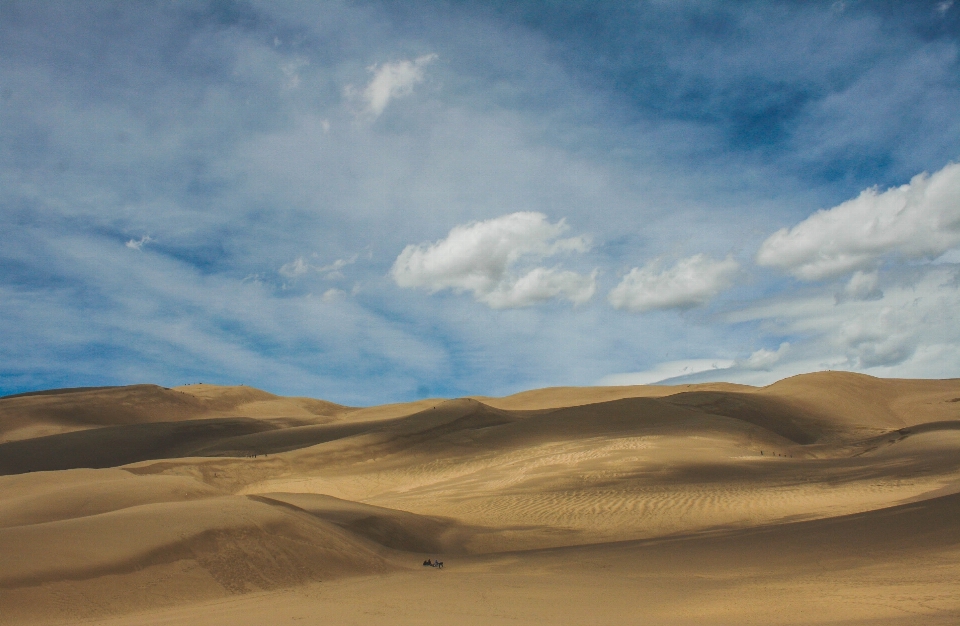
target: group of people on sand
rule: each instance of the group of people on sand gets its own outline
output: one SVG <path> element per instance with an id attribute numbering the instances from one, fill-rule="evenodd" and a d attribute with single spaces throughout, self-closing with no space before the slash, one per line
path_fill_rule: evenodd
<path id="1" fill-rule="evenodd" d="M 443 568 L 443 562 L 439 560 L 434 560 L 428 559 L 423 562 L 423 566 L 428 566 L 440 568 Z"/>

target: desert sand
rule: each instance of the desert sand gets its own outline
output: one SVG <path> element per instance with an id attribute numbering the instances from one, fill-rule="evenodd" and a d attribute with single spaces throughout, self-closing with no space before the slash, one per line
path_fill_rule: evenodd
<path id="1" fill-rule="evenodd" d="M 960 624 L 960 380 L 893 380 L 836 372 L 800 375 L 762 388 L 727 384 L 539 389 L 503 398 L 476 397 L 357 408 L 313 399 L 281 397 L 247 387 L 192 385 L 171 389 L 151 385 L 55 390 L 0 398 L 0 623 L 7 624 L 691 624 Z M 425 559 L 441 559 L 444 569 L 422 566 Z"/>

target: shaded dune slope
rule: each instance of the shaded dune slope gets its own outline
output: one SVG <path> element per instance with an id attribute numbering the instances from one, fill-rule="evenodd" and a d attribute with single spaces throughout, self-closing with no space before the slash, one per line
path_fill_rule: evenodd
<path id="1" fill-rule="evenodd" d="M 329 577 L 389 570 L 389 564 L 367 542 L 313 516 L 248 498 L 224 497 L 187 502 L 138 505 L 104 513 L 38 524 L 5 528 L 0 533 L 0 545 L 5 563 L 0 574 L 0 587 L 21 587 L 62 580 L 95 578 L 185 560 L 196 562 L 229 593 L 275 588 Z"/>
<path id="2" fill-rule="evenodd" d="M 99 468 L 114 467 L 148 459 L 173 458 L 191 456 L 202 456 L 205 448 L 220 448 L 235 438 L 276 429 L 275 425 L 249 418 L 216 418 L 205 420 L 187 420 L 176 422 L 161 422 L 102 427 L 16 441 L 0 444 L 0 474 L 8 474 L 81 468 Z"/>
<path id="3" fill-rule="evenodd" d="M 486 529 L 468 527 L 448 518 L 419 515 L 403 511 L 354 502 L 320 494 L 298 493 L 269 493 L 251 497 L 261 501 L 290 506 L 333 524 L 354 535 L 362 537 L 387 548 L 414 553 L 435 553 L 457 554 L 463 552 L 463 545 L 467 538 L 478 533 L 490 532 Z"/>
<path id="4" fill-rule="evenodd" d="M 223 387 L 208 385 L 190 385 L 173 389 L 150 385 L 133 385 L 122 387 L 80 388 L 26 393 L 0 398 L 0 441 L 10 441 L 105 426 L 140 425 L 147 423 L 180 421 L 222 417 L 291 418 L 313 421 L 330 421 L 348 408 L 328 402 L 306 398 L 285 398 L 247 387 Z"/>

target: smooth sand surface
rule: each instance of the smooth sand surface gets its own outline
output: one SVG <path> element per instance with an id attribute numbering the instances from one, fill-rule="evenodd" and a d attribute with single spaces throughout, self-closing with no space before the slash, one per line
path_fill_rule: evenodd
<path id="1" fill-rule="evenodd" d="M 306 398 L 284 398 L 246 387 L 189 386 L 173 389 L 150 386 L 55 391 L 0 398 L 0 624 L 434 624 L 960 624 L 960 380 L 886 380 L 828 371 L 795 377 L 763 388 L 727 384 L 540 389 L 504 398 L 439 399 L 358 409 Z M 429 557 L 444 560 L 443 570 L 421 565 Z"/>

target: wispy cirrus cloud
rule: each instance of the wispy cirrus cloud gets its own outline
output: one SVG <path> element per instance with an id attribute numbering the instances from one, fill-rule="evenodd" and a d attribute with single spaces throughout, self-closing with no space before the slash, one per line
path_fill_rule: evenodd
<path id="1" fill-rule="evenodd" d="M 584 275 L 555 268 L 536 267 L 517 274 L 516 267 L 521 261 L 538 262 L 561 253 L 584 252 L 590 247 L 586 236 L 560 238 L 569 228 L 563 220 L 551 224 L 543 213 L 519 212 L 496 218 L 454 227 L 445 239 L 432 243 L 408 245 L 396 259 L 390 273 L 398 287 L 424 288 L 433 293 L 447 288 L 457 292 L 471 291 L 477 300 L 493 308 L 510 308 L 523 307 L 554 298 L 564 298 L 576 304 L 584 303 L 591 298 L 595 290 L 595 274 Z"/>
<path id="2" fill-rule="evenodd" d="M 295 259 L 283 265 L 279 268 L 278 273 L 287 278 L 296 278 L 312 272 L 324 275 L 327 279 L 343 278 L 342 269 L 347 266 L 355 263 L 358 258 L 357 254 L 345 259 L 338 259 L 327 265 L 315 265 L 303 256 L 299 256 Z"/>
<path id="3" fill-rule="evenodd" d="M 654 367 L 644 371 L 613 374 L 600 379 L 596 384 L 607 386 L 662 384 L 671 384 L 683 381 L 702 380 L 729 380 L 739 376 L 756 377 L 755 372 L 769 372 L 791 348 L 789 342 L 784 342 L 775 350 L 760 348 L 743 359 L 691 359 L 659 363 Z"/>
<path id="4" fill-rule="evenodd" d="M 655 384 L 681 377 L 705 373 L 715 373 L 728 369 L 734 365 L 735 361 L 728 359 L 690 359 L 660 363 L 650 369 L 644 371 L 623 373 L 608 375 L 595 383 L 602 386 L 622 386 Z"/>
<path id="5" fill-rule="evenodd" d="M 362 90 L 350 85 L 345 88 L 345 93 L 349 99 L 362 103 L 362 112 L 375 118 L 380 116 L 393 100 L 411 94 L 415 86 L 423 82 L 425 78 L 424 68 L 439 57 L 435 54 L 426 54 L 413 59 L 372 65 L 368 69 L 374 76 Z"/>
<path id="6" fill-rule="evenodd" d="M 143 235 L 139 240 L 135 239 L 131 239 L 126 242 L 125 247 L 136 250 L 142 250 L 143 246 L 148 243 L 149 243 L 155 240 L 147 235 Z"/>

